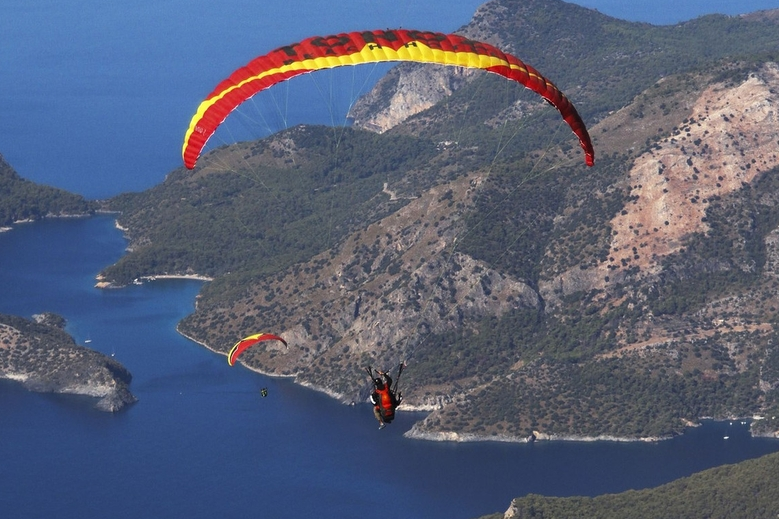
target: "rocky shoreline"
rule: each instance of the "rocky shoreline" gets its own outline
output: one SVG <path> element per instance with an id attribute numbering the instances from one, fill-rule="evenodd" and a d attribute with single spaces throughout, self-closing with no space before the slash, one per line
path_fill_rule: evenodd
<path id="1" fill-rule="evenodd" d="M 431 431 L 423 430 L 419 425 L 423 422 L 419 421 L 411 429 L 403 434 L 405 438 L 427 441 L 450 442 L 486 442 L 531 443 L 541 441 L 592 442 L 621 442 L 625 443 L 638 442 L 658 442 L 672 439 L 675 435 L 654 436 L 648 437 L 623 437 L 610 435 L 584 436 L 553 434 L 536 431 L 527 436 L 519 436 L 503 434 L 488 435 L 450 431 Z M 268 377 L 292 379 L 296 384 L 321 393 L 348 405 L 354 405 L 355 401 L 349 401 L 345 396 L 330 389 L 309 383 L 297 381 L 293 375 L 286 376 L 264 371 L 251 366 L 245 365 L 247 369 Z M 423 406 L 403 405 L 397 412 L 431 412 L 435 410 L 435 406 Z M 222 355 L 226 354 L 184 333 L 178 325 L 177 332 L 184 337 L 213 352 Z M 700 420 L 727 421 L 739 421 L 748 420 L 752 423 L 759 421 L 763 418 L 757 416 L 746 418 L 741 417 L 718 420 L 703 416 Z M 779 438 L 779 431 L 771 433 L 757 433 L 750 430 L 751 435 L 758 437 Z M 701 426 L 701 422 L 684 421 L 685 428 Z"/>
<path id="2" fill-rule="evenodd" d="M 557 434 L 549 434 L 537 431 L 526 437 L 502 434 L 485 435 L 470 433 L 460 433 L 452 431 L 427 431 L 415 424 L 410 430 L 403 434 L 405 438 L 430 441 L 458 442 L 462 443 L 469 442 L 488 442 L 531 443 L 542 441 L 591 442 L 617 442 L 622 443 L 643 442 L 654 443 L 672 439 L 678 435 L 672 434 L 660 436 L 640 437 L 623 437 L 610 435 L 584 436 Z M 750 436 L 779 439 L 779 431 L 758 432 L 754 430 L 754 424 L 764 418 L 756 415 L 755 417 L 741 418 L 715 419 L 705 417 L 701 419 L 716 422 L 730 422 L 739 421 L 743 423 L 750 422 Z M 685 428 L 699 427 L 703 423 L 687 422 Z"/>
<path id="3" fill-rule="evenodd" d="M 141 284 L 148 281 L 154 281 L 160 279 L 183 279 L 196 280 L 206 282 L 211 281 L 214 279 L 207 276 L 191 274 L 162 274 L 158 275 L 153 275 L 143 276 L 134 280 L 133 284 Z M 105 280 L 104 276 L 96 276 L 95 288 L 104 289 L 115 289 L 122 288 L 126 285 L 119 285 Z"/>
<path id="4" fill-rule="evenodd" d="M 89 213 L 67 213 L 57 214 L 49 213 L 38 219 L 29 218 L 16 220 L 10 222 L 10 225 L 4 225 L 0 226 L 0 232 L 8 232 L 13 230 L 14 226 L 29 223 L 33 223 L 41 219 L 58 218 L 88 218 L 93 215 Z"/>
<path id="5" fill-rule="evenodd" d="M 547 434 L 535 431 L 532 435 L 526 437 L 507 435 L 481 435 L 470 433 L 459 433 L 451 431 L 434 432 L 430 431 L 422 431 L 415 427 L 403 434 L 406 438 L 430 441 L 464 442 L 485 442 L 532 443 L 538 441 L 592 442 L 597 441 L 620 442 L 656 442 L 670 439 L 674 436 L 635 438 L 602 435 L 593 437 Z"/>

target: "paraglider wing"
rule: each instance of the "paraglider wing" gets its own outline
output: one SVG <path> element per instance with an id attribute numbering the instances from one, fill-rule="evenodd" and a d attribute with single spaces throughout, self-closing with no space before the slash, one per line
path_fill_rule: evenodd
<path id="1" fill-rule="evenodd" d="M 489 44 L 476 41 L 458 35 L 399 29 L 344 33 L 325 37 L 317 36 L 275 50 L 257 58 L 234 72 L 217 86 L 199 106 L 185 135 L 182 153 L 185 167 L 193 169 L 206 143 L 226 117 L 242 103 L 257 93 L 278 83 L 299 75 L 323 69 L 367 63 L 398 61 L 422 62 L 481 69 L 498 74 L 517 82 L 540 95 L 556 108 L 578 138 L 584 151 L 586 163 L 591 167 L 594 163 L 594 151 L 586 126 L 573 105 L 559 89 L 532 67 Z"/>
<path id="2" fill-rule="evenodd" d="M 276 335 L 268 333 L 259 333 L 247 337 L 241 340 L 234 345 L 229 352 L 227 357 L 228 363 L 232 366 L 234 365 L 238 357 L 247 349 L 262 341 L 271 340 L 277 340 L 281 342 L 287 347 L 287 342 L 282 338 Z"/>

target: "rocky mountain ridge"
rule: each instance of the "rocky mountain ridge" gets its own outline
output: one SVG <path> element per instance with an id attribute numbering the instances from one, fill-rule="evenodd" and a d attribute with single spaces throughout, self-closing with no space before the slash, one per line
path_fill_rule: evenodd
<path id="1" fill-rule="evenodd" d="M 591 268 L 576 267 L 540 281 L 536 290 L 521 279 L 511 278 L 457 249 L 457 237 L 465 231 L 461 219 L 482 187 L 485 174 L 475 173 L 435 187 L 393 214 L 351 236 L 335 250 L 320 255 L 266 284 L 261 293 L 274 295 L 270 305 L 254 296 L 220 309 L 211 308 L 184 321 L 182 330 L 212 346 L 222 337 L 239 335 L 243 329 L 275 323 L 291 344 L 313 345 L 247 354 L 245 363 L 267 373 L 289 376 L 347 402 L 362 399 L 367 387 L 358 374 L 363 363 L 388 365 L 423 349 L 426 336 L 471 327 L 486 315 L 499 316 L 508 310 L 545 308 L 550 313 L 575 293 L 596 292 L 599 307 L 618 304 L 615 287 L 663 275 L 663 260 L 683 250 L 686 238 L 697 233 L 706 236 L 706 207 L 746 186 L 762 173 L 777 167 L 775 93 L 777 88 L 776 65 L 769 63 L 741 82 L 712 84 L 687 99 L 687 112 L 675 114 L 679 122 L 645 152 L 636 153 L 627 176 L 621 181 L 631 200 L 610 220 L 611 236 L 608 257 Z M 438 438 L 499 437 L 512 427 L 486 434 L 443 425 L 441 417 L 477 405 L 477 395 L 494 386 L 498 378 L 474 374 L 458 380 L 427 385 L 411 376 L 407 408 L 435 411 L 409 433 L 415 437 Z M 637 319 L 649 337 L 637 341 L 626 329 L 618 333 L 603 360 L 638 354 L 647 359 L 665 356 L 679 348 L 678 321 L 667 322 L 650 316 Z M 766 341 L 776 332 L 768 321 L 723 320 L 720 312 L 712 312 L 711 326 L 699 326 L 684 337 L 693 342 L 713 336 L 761 334 Z M 635 112 L 639 101 L 593 127 L 594 135 L 622 132 L 626 112 Z M 508 377 L 528 384 L 528 363 L 518 358 Z M 629 154 L 643 143 L 636 140 L 626 140 L 605 151 Z M 523 440 L 534 425 L 529 422 L 508 436 Z M 643 110 L 663 113 L 661 96 L 655 106 L 644 101 Z M 345 379 L 333 376 L 334 370 L 354 375 Z M 746 358 L 735 371 L 748 369 Z M 723 136 L 713 143 L 707 135 Z M 762 379 L 761 386 L 776 384 Z M 227 316 L 240 315 L 239 321 Z"/>
<path id="2" fill-rule="evenodd" d="M 495 0 L 479 11 L 495 30 L 474 22 L 484 39 L 520 48 L 526 54 L 559 65 L 563 89 L 592 114 L 590 127 L 598 157 L 595 168 L 585 170 L 574 146 L 538 137 L 550 132 L 542 103 L 528 111 L 514 99 L 502 105 L 492 97 L 492 82 L 464 81 L 448 98 L 376 137 L 356 130 L 343 133 L 335 160 L 327 160 L 324 134 L 303 126 L 257 143 L 236 144 L 208 155 L 194 172 L 174 172 L 159 189 L 122 201 L 120 220 L 136 246 L 126 262 L 138 274 L 204 272 L 198 254 L 211 245 L 201 233 L 230 244 L 215 251 L 252 250 L 234 262 L 235 272 L 217 275 L 198 300 L 197 311 L 179 324 L 182 333 L 222 353 L 243 335 L 265 330 L 282 334 L 291 346 L 250 349 L 241 360 L 254 370 L 294 379 L 347 402 L 363 401 L 370 386 L 362 370 L 367 364 L 387 368 L 406 358 L 404 408 L 433 410 L 410 434 L 416 437 L 451 439 L 597 438 L 661 438 L 678 433 L 701 417 L 761 416 L 753 428 L 760 435 L 779 431 L 779 355 L 772 346 L 777 338 L 776 230 L 779 226 L 779 184 L 776 179 L 776 61 L 771 54 L 772 18 L 731 19 L 715 16 L 667 29 L 623 22 L 562 2 Z M 511 148 L 499 156 L 488 151 L 504 129 L 493 121 L 509 111 L 520 124 Z M 285 219 L 254 211 L 263 204 L 237 207 L 244 200 L 283 198 Z M 335 232 L 338 238 L 292 261 L 289 253 Z M 399 103 L 385 83 L 373 94 L 383 107 Z M 164 248 L 165 238 L 180 235 L 189 231 L 188 243 Z M 356 191 L 355 212 L 332 213 Z M 248 236 L 247 215 L 270 224 Z M 468 135 L 450 120 L 468 114 Z M 177 208 L 152 225 L 149 219 L 169 207 Z M 244 179 L 262 175 L 264 192 Z M 749 38 L 721 38 L 722 28 Z M 320 161 L 323 173 L 303 169 Z M 589 23 L 571 25 L 573 14 Z M 397 165 L 413 151 L 415 160 Z M 243 270 L 256 257 L 255 271 Z M 742 52 L 744 59 L 721 57 Z"/>
<path id="3" fill-rule="evenodd" d="M 472 70 L 446 66 L 422 66 L 417 64 L 403 63 L 391 70 L 371 92 L 356 101 L 349 114 L 356 127 L 382 133 L 390 130 L 412 117 L 425 111 L 449 97 L 456 91 L 478 77 L 479 73 Z M 504 37 L 495 29 L 501 27 L 504 16 L 512 19 L 512 30 L 516 30 L 518 25 L 529 32 L 534 37 L 541 37 L 531 21 L 523 23 L 525 12 L 534 10 L 534 6 L 510 5 L 503 2 L 486 2 L 478 7 L 470 23 L 459 29 L 456 33 L 471 39 L 488 43 L 508 52 L 517 52 L 509 38 Z M 568 9 L 580 9 L 571 5 Z"/>

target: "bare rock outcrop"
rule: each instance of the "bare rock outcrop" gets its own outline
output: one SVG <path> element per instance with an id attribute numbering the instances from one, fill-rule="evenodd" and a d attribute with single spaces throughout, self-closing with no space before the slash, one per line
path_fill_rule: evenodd
<path id="1" fill-rule="evenodd" d="M 472 74 L 470 70 L 438 65 L 421 65 L 408 63 L 393 68 L 381 81 L 380 87 L 372 90 L 356 102 L 349 115 L 353 120 L 356 127 L 379 133 L 383 133 L 401 123 L 410 117 L 430 108 L 450 95 L 464 84 Z"/>
<path id="2" fill-rule="evenodd" d="M 696 98 L 691 99 L 690 112 L 684 123 L 635 160 L 628 177 L 630 202 L 610 223 L 612 238 L 608 259 L 591 269 L 581 270 L 577 267 L 554 279 L 539 283 L 541 296 L 552 303 L 562 296 L 581 290 L 603 289 L 609 284 L 621 282 L 627 270 L 639 271 L 642 276 L 659 274 L 663 258 L 682 250 L 684 239 L 694 233 L 707 233 L 706 211 L 711 201 L 717 200 L 749 184 L 761 173 L 779 167 L 779 65 L 770 63 L 738 85 L 715 84 L 707 88 Z"/>

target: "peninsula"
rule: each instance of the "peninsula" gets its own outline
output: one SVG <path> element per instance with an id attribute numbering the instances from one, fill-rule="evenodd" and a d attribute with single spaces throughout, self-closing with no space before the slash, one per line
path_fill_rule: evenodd
<path id="1" fill-rule="evenodd" d="M 30 320 L 14 316 L 0 314 L 0 379 L 16 380 L 29 390 L 37 392 L 84 395 L 97 398 L 95 408 L 107 412 L 117 412 L 138 399 L 128 390 L 132 376 L 126 368 L 112 358 L 77 344 L 63 329 L 65 319 L 54 314 L 39 314 Z"/>

